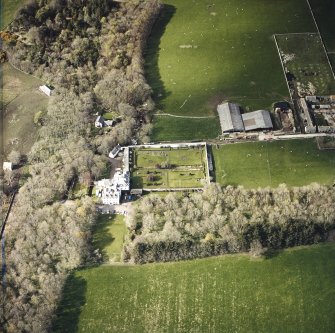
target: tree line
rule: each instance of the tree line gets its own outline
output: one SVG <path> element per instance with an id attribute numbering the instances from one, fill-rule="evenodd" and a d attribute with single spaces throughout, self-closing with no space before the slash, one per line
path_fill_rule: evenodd
<path id="1" fill-rule="evenodd" d="M 262 189 L 248 190 L 241 187 L 228 186 L 223 188 L 216 184 L 211 184 L 205 188 L 204 193 L 193 193 L 182 195 L 178 193 L 169 193 L 165 198 L 154 194 L 145 197 L 136 205 L 127 219 L 130 233 L 123 251 L 123 260 L 138 263 L 181 260 L 204 257 L 229 253 L 252 251 L 261 253 L 263 249 L 280 249 L 300 245 L 317 243 L 326 240 L 330 232 L 335 229 L 335 188 L 313 184 L 303 187 L 289 189 L 285 184 L 273 189 L 268 188 Z"/>
<path id="2" fill-rule="evenodd" d="M 38 139 L 28 155 L 29 176 L 20 189 L 6 228 L 7 273 L 7 289 L 1 300 L 4 312 L 0 312 L 0 322 L 4 332 L 46 332 L 50 330 L 64 282 L 68 272 L 87 260 L 91 260 L 93 253 L 90 247 L 91 232 L 96 214 L 94 202 L 89 196 L 76 200 L 67 200 L 68 191 L 75 179 L 88 185 L 106 169 L 107 158 L 104 154 L 116 143 L 127 143 L 132 137 L 145 138 L 150 127 L 146 122 L 145 114 L 155 107 L 150 97 L 151 91 L 144 80 L 142 54 L 144 43 L 159 6 L 157 1 L 136 0 L 120 4 L 107 0 L 36 0 L 27 2 L 6 32 L 17 37 L 5 42 L 5 48 L 11 62 L 24 71 L 37 75 L 55 87 L 54 94 L 50 98 L 46 114 L 36 115 L 36 126 L 40 126 Z M 93 129 L 96 113 L 116 112 L 122 119 L 115 127 L 104 131 Z"/>

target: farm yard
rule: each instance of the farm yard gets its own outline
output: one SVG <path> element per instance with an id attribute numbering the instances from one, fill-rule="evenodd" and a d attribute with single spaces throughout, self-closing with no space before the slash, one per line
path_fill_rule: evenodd
<path id="1" fill-rule="evenodd" d="M 34 117 L 38 111 L 42 114 L 46 112 L 48 101 L 48 97 L 37 89 L 43 83 L 38 79 L 27 74 L 21 72 L 12 67 L 8 62 L 0 66 L 0 74 L 3 78 L 3 85 L 2 89 L 3 93 L 4 117 L 4 134 L 3 134 L 6 154 L 13 149 L 17 150 L 26 155 L 37 138 L 37 131 L 38 127 L 34 124 Z"/>
<path id="2" fill-rule="evenodd" d="M 147 190 L 156 189 L 192 188 L 202 188 L 207 182 L 207 152 L 204 146 L 181 148 L 137 148 L 132 151 L 134 160 L 131 175 L 131 188 L 142 188 Z"/>
<path id="3" fill-rule="evenodd" d="M 190 7 L 190 2 L 177 0 L 165 0 L 165 5 L 148 42 L 145 67 L 147 79 L 154 92 L 154 98 L 159 109 L 166 113 L 182 116 L 198 116 L 211 117 L 206 119 L 173 118 L 169 117 L 154 116 L 153 141 L 198 139 L 216 137 L 220 132 L 218 124 L 214 126 L 217 104 L 228 99 L 243 106 L 246 111 L 270 108 L 272 103 L 279 100 L 287 100 L 289 96 L 273 36 L 273 34 L 296 32 L 317 32 L 306 0 L 283 0 L 278 6 L 278 1 L 247 0 L 229 1 L 222 1 L 211 4 L 202 0 L 194 0 Z"/>
<path id="4" fill-rule="evenodd" d="M 216 147 L 212 145 L 212 150 L 216 173 L 216 182 L 225 185 L 229 184 L 236 185 L 242 185 L 247 188 L 269 187 L 275 187 L 282 183 L 286 183 L 289 186 L 303 186 L 315 182 L 322 184 L 333 184 L 335 181 L 335 150 L 319 150 L 316 143 L 315 139 L 306 139 L 304 140 L 294 140 L 267 142 L 243 143 L 224 145 Z"/>
<path id="5" fill-rule="evenodd" d="M 287 70 L 297 83 L 297 87 L 300 96 L 313 95 L 329 95 L 335 93 L 335 80 L 325 52 L 319 34 L 304 33 L 306 34 L 291 34 L 277 35 L 276 38 L 280 51 L 282 61 Z"/>
<path id="6" fill-rule="evenodd" d="M 335 244 L 327 244 L 296 248 L 274 253 L 267 259 L 252 259 L 245 255 L 229 255 L 213 258 L 174 263 L 150 264 L 139 266 L 103 266 L 78 270 L 71 275 L 65 286 L 63 299 L 58 310 L 58 316 L 52 332 L 76 332 L 80 333 L 111 332 L 188 332 L 279 332 L 334 332 L 335 302 L 334 284 L 335 280 Z"/>

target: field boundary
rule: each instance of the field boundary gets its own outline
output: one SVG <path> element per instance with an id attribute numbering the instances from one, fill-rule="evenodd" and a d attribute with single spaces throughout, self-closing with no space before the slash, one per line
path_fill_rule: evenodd
<path id="1" fill-rule="evenodd" d="M 276 34 L 273 35 L 273 36 L 276 46 L 277 50 L 281 65 L 283 71 L 284 77 L 289 93 L 291 101 L 291 104 L 295 104 L 293 102 L 293 98 L 292 93 L 287 80 L 285 68 L 282 60 L 282 56 L 281 55 L 279 46 L 277 41 Z M 282 35 L 284 35 L 283 33 Z"/>
<path id="2" fill-rule="evenodd" d="M 332 75 L 333 73 L 333 77 L 335 80 L 335 74 L 329 58 L 327 50 L 325 46 L 324 39 L 323 41 L 322 35 L 320 31 L 316 20 L 311 6 L 309 0 L 306 0 L 307 3 L 312 16 L 314 22 L 319 35 L 321 40 L 322 45 L 324 49 L 327 59 L 328 62 L 331 69 Z"/>

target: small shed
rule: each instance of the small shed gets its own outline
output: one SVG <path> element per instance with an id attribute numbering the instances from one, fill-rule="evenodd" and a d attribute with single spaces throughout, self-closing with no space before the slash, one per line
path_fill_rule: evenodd
<path id="1" fill-rule="evenodd" d="M 43 86 L 39 86 L 39 90 L 45 94 L 50 97 L 52 94 L 54 89 L 53 88 L 53 87 L 46 85 L 41 85 Z"/>
<path id="2" fill-rule="evenodd" d="M 13 169 L 13 163 L 9 162 L 3 162 L 3 170 L 6 171 L 6 170 L 8 171 L 12 171 Z"/>

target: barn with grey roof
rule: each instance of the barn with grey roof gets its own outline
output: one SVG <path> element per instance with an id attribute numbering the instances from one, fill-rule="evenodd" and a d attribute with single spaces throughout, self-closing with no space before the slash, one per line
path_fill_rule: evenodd
<path id="1" fill-rule="evenodd" d="M 263 129 L 272 129 L 273 127 L 269 111 L 263 110 L 258 110 L 253 112 L 242 114 L 243 124 L 244 122 L 245 131 L 249 131 Z"/>
<path id="2" fill-rule="evenodd" d="M 217 109 L 219 116 L 222 133 L 233 132 L 237 132 L 258 130 L 262 130 L 272 129 L 273 127 L 269 111 L 263 110 L 259 110 L 252 112 L 241 114 L 239 106 L 237 104 L 226 102 L 218 105 Z"/>
<path id="3" fill-rule="evenodd" d="M 226 132 L 233 132 L 244 131 L 244 126 L 239 106 L 236 104 L 227 102 L 222 104 L 218 105 L 217 109 L 219 116 L 221 128 L 223 133 Z"/>

